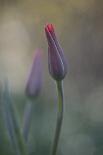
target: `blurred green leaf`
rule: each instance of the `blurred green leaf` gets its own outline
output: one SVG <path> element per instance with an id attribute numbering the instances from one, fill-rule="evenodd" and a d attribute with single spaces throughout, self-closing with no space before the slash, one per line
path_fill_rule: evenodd
<path id="1" fill-rule="evenodd" d="M 16 113 L 16 111 L 13 104 L 12 105 L 12 101 L 8 85 L 7 81 L 6 81 L 3 93 L 3 106 L 5 119 L 4 119 L 8 132 L 12 146 L 17 155 L 25 155 L 29 154 L 27 152 L 25 143 L 22 135 L 20 129 Z"/>

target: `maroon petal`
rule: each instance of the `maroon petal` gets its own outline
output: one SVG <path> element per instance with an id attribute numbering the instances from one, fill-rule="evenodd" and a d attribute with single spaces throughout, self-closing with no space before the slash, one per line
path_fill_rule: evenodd
<path id="1" fill-rule="evenodd" d="M 61 48 L 59 43 L 55 34 L 54 29 L 52 25 L 53 24 L 48 24 L 45 28 L 46 35 L 48 43 L 48 55 L 49 71 L 50 73 L 55 80 L 62 80 L 65 76 L 67 71 L 65 57 L 64 59 L 64 54 L 62 48 Z"/>

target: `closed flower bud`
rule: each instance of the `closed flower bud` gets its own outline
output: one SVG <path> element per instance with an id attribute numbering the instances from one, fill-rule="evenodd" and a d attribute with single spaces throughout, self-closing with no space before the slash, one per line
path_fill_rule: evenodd
<path id="1" fill-rule="evenodd" d="M 26 88 L 26 94 L 29 98 L 30 97 L 34 98 L 38 96 L 40 92 L 42 83 L 42 57 L 41 52 L 38 48 L 35 54 L 35 55 L 31 69 L 29 77 L 27 81 Z"/>
<path id="2" fill-rule="evenodd" d="M 65 76 L 67 72 L 67 66 L 63 51 L 58 41 L 55 33 L 52 24 L 48 24 L 45 28 L 45 31 L 48 43 L 48 59 L 49 71 L 52 77 L 56 80 L 60 80 L 64 79 Z"/>

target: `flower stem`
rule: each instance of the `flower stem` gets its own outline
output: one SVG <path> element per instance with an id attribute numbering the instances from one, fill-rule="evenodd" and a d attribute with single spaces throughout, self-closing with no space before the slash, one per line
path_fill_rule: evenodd
<path id="1" fill-rule="evenodd" d="M 26 105 L 25 108 L 24 114 L 23 127 L 23 133 L 25 141 L 28 142 L 28 139 L 31 125 L 32 118 L 32 114 L 33 104 L 31 100 L 29 100 Z"/>
<path id="2" fill-rule="evenodd" d="M 63 88 L 62 83 L 63 85 L 62 81 L 57 81 L 56 84 L 57 84 L 58 98 L 58 110 L 57 121 L 55 135 L 53 145 L 52 155 L 56 155 L 57 151 L 58 144 L 61 130 L 62 123 L 63 117 Z"/>

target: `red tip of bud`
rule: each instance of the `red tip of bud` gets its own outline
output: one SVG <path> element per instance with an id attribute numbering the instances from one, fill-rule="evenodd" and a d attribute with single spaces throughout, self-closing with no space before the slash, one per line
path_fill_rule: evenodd
<path id="1" fill-rule="evenodd" d="M 54 28 L 52 24 L 47 24 L 45 28 L 45 30 L 50 31 L 48 32 L 53 32 L 54 30 Z"/>

